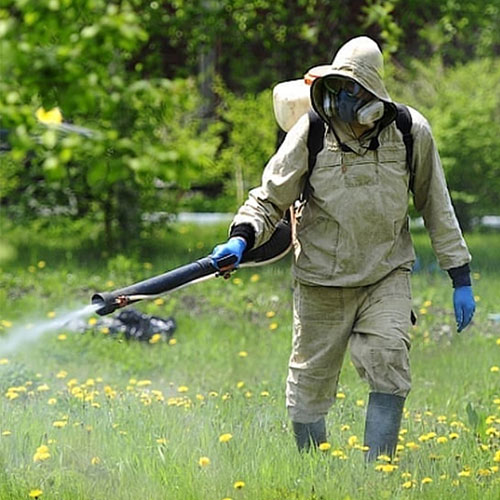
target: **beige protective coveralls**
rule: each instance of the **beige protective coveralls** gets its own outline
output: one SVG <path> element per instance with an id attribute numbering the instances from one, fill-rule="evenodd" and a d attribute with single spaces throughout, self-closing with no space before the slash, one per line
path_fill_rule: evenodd
<path id="1" fill-rule="evenodd" d="M 343 357 L 349 341 L 353 361 L 361 376 L 369 382 L 371 390 L 406 396 L 410 388 L 408 353 L 410 345 L 408 334 L 411 305 L 409 277 L 415 257 L 408 226 L 409 174 L 406 163 L 406 151 L 401 134 L 394 121 L 396 111 L 382 81 L 383 59 L 377 44 L 367 37 L 358 37 L 345 44 L 338 52 L 332 64 L 331 74 L 352 79 L 385 103 L 385 115 L 379 124 L 359 139 L 354 136 L 348 125 L 334 118 L 333 125 L 338 139 L 351 150 L 343 151 L 330 127 L 325 128 L 324 149 L 319 153 L 310 180 L 310 193 L 297 228 L 292 271 L 295 279 L 294 314 L 294 338 L 287 385 L 287 404 L 292 420 L 304 423 L 313 422 L 326 413 L 333 402 Z M 452 207 L 443 171 L 429 124 L 417 110 L 410 109 L 413 123 L 414 203 L 423 218 L 441 268 L 446 270 L 469 263 L 470 257 Z M 253 189 L 234 219 L 233 224 L 250 223 L 255 231 L 255 247 L 266 241 L 285 211 L 301 195 L 308 172 L 307 140 L 310 119 L 305 114 L 288 133 L 282 145 L 266 166 L 260 187 Z M 322 107 L 323 81 L 321 77 L 312 85 L 311 98 L 315 109 L 327 121 Z M 372 137 L 378 137 L 378 148 L 368 150 Z"/>

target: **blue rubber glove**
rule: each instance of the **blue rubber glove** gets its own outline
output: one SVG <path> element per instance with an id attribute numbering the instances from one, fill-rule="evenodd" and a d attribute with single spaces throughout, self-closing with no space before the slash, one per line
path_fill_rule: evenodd
<path id="1" fill-rule="evenodd" d="M 210 256 L 215 267 L 220 270 L 216 261 L 222 258 L 233 255 L 237 258 L 236 262 L 231 266 L 235 268 L 239 265 L 244 251 L 246 247 L 246 242 L 243 238 L 237 237 L 231 237 L 226 243 L 218 245 L 214 248 Z"/>
<path id="2" fill-rule="evenodd" d="M 454 289 L 453 300 L 455 315 L 457 323 L 457 331 L 460 332 L 471 322 L 475 311 L 475 302 L 473 292 L 471 286 L 461 286 Z"/>

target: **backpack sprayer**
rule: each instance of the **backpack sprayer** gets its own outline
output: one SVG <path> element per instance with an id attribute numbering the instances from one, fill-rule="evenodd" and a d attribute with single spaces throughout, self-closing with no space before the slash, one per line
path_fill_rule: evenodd
<path id="1" fill-rule="evenodd" d="M 92 304 L 97 308 L 96 312 L 100 315 L 106 315 L 131 304 L 143 300 L 152 300 L 164 294 L 179 290 L 187 286 L 218 276 L 227 276 L 234 270 L 235 256 L 221 258 L 215 265 L 212 259 L 207 256 L 189 264 L 177 268 L 160 275 L 114 291 L 95 293 L 91 298 Z M 308 71 L 304 78 L 280 83 L 273 88 L 273 106 L 276 120 L 283 131 L 288 132 L 301 116 L 311 108 L 310 93 L 310 85 L 314 79 L 328 72 L 330 66 L 318 66 Z M 289 210 L 283 219 L 278 223 L 274 232 L 270 239 L 260 246 L 243 253 L 240 267 L 250 267 L 264 265 L 277 261 L 287 254 L 292 245 L 292 230 L 293 210 Z"/>

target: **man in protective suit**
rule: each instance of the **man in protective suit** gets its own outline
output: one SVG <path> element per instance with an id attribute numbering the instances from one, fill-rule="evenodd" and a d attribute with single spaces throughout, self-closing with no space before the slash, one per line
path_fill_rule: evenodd
<path id="1" fill-rule="evenodd" d="M 213 250 L 213 258 L 236 254 L 238 263 L 244 251 L 265 242 L 284 213 L 300 196 L 307 182 L 307 202 L 297 225 L 294 253 L 293 343 L 286 386 L 286 402 L 298 447 L 302 450 L 326 441 L 325 416 L 335 400 L 340 370 L 347 346 L 357 371 L 370 387 L 364 439 L 369 460 L 395 452 L 404 403 L 411 386 L 409 361 L 411 302 L 410 275 L 415 257 L 408 224 L 408 197 L 413 193 L 415 207 L 423 217 L 440 267 L 449 272 L 454 288 L 453 299 L 458 332 L 470 324 L 475 308 L 469 269 L 470 256 L 454 213 L 440 160 L 429 124 L 421 114 L 410 107 L 413 143 L 412 163 L 414 174 L 412 190 L 402 134 L 395 123 L 397 110 L 382 81 L 383 59 L 378 45 L 369 37 L 357 37 L 344 44 L 337 53 L 327 74 L 315 80 L 311 88 L 311 105 L 325 124 L 323 144 L 311 173 L 308 167 L 308 137 L 310 119 L 307 113 L 298 120 L 264 170 L 261 185 L 253 190 L 233 220 L 228 241 Z"/>

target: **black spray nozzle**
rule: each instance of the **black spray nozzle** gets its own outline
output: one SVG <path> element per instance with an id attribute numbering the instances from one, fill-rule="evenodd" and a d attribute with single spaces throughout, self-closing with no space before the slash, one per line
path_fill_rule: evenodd
<path id="1" fill-rule="evenodd" d="M 91 299 L 92 304 L 100 305 L 96 312 L 100 315 L 105 315 L 113 312 L 117 309 L 138 301 L 152 298 L 172 290 L 177 289 L 187 284 L 204 278 L 216 274 L 229 268 L 235 263 L 236 257 L 231 255 L 218 260 L 216 267 L 211 257 L 205 257 L 194 262 L 175 269 L 124 288 L 109 292 L 95 293 Z"/>
<path id="2" fill-rule="evenodd" d="M 92 304 L 98 305 L 97 314 L 106 315 L 137 301 L 154 298 L 159 295 L 178 289 L 209 277 L 230 272 L 234 267 L 236 256 L 231 255 L 218 259 L 215 264 L 211 257 L 206 257 L 175 269 L 124 288 L 109 292 L 95 293 L 91 299 Z M 244 252 L 241 262 L 241 267 L 261 265 L 273 262 L 284 256 L 290 249 L 292 245 L 292 238 L 289 220 L 285 218 L 277 224 L 275 231 L 269 240 L 259 247 Z"/>

